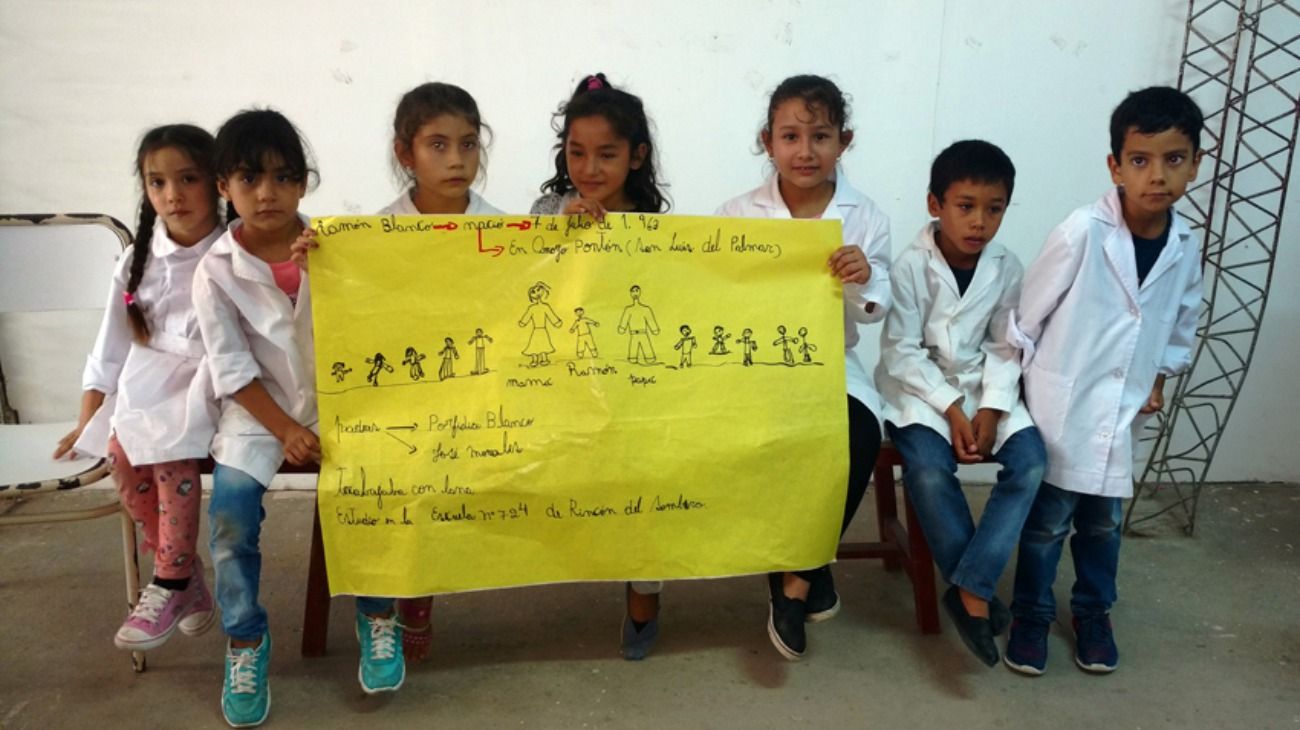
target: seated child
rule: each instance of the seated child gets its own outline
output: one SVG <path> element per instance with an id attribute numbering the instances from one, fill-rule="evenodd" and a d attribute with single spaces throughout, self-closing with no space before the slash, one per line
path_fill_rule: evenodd
<path id="1" fill-rule="evenodd" d="M 933 160 L 927 201 L 932 221 L 926 224 L 908 249 L 896 258 L 892 271 L 893 306 L 885 320 L 876 377 L 883 398 L 886 430 L 904 460 L 903 481 L 943 578 L 951 584 L 942 600 L 967 648 L 991 667 L 1000 657 L 994 637 L 1010 623 L 1007 609 L 995 597 L 996 586 L 1014 548 L 1044 472 L 1044 445 L 1019 396 L 1020 369 L 1017 350 L 1005 341 L 1006 322 L 1018 301 L 1023 268 L 1015 255 L 994 241 L 1011 197 L 1016 170 L 1000 148 L 984 141 L 966 140 L 951 145 Z M 990 457 L 1003 466 L 978 524 L 974 522 L 956 473 L 959 463 L 975 463 Z"/>
<path id="2" fill-rule="evenodd" d="M 1116 187 L 1095 203 L 1076 210 L 1052 232 L 1027 273 L 1010 336 L 1023 351 L 1025 397 L 1029 411 L 1043 434 L 1049 467 L 1021 535 L 1012 612 L 1015 618 L 1004 659 L 1011 669 L 1036 676 L 1045 670 L 1048 630 L 1057 613 L 1052 588 L 1065 537 L 1074 525 L 1071 547 L 1076 576 L 1071 603 L 1078 666 L 1090 672 L 1113 672 L 1119 656 L 1108 613 L 1116 597 L 1122 499 L 1132 496 L 1134 438 L 1144 419 L 1162 408 L 1164 379 L 1189 367 L 1201 297 L 1201 260 L 1198 241 L 1172 207 L 1195 178 L 1201 155 L 1198 143 L 1204 117 L 1191 98 L 1173 88 L 1153 87 L 1129 95 L 1111 115 L 1109 168 Z"/>

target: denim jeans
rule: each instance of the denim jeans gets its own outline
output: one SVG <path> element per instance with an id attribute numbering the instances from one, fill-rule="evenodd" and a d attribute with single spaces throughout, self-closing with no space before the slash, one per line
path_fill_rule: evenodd
<path id="1" fill-rule="evenodd" d="M 1077 578 L 1072 589 L 1071 609 L 1075 617 L 1086 619 L 1107 613 L 1117 598 L 1116 581 L 1121 534 L 1122 502 L 1121 498 L 1075 493 L 1044 483 L 1040 489 L 1021 534 L 1012 613 L 1019 618 L 1049 622 L 1056 619 L 1055 599 L 1052 589 L 1065 538 L 1069 534 L 1071 521 L 1076 531 L 1069 541 Z"/>
<path id="2" fill-rule="evenodd" d="M 937 565 L 945 580 L 986 601 L 993 598 L 999 578 L 1004 571 L 1019 538 L 1045 470 L 1046 460 L 1045 447 L 1036 427 L 1027 427 L 1011 435 L 993 457 L 1002 467 L 977 526 L 956 474 L 958 464 L 951 443 L 932 428 L 918 424 L 901 427 L 886 423 L 890 438 L 903 459 L 903 481 Z"/>
<path id="3" fill-rule="evenodd" d="M 221 610 L 223 630 L 232 639 L 244 641 L 256 641 L 267 632 L 267 613 L 258 600 L 262 559 L 259 545 L 261 524 L 266 515 L 261 502 L 267 488 L 239 469 L 217 464 L 213 473 L 213 490 L 209 505 L 210 545 L 216 579 L 216 598 Z M 373 614 L 387 614 L 394 600 L 390 598 L 357 597 L 357 611 Z"/>

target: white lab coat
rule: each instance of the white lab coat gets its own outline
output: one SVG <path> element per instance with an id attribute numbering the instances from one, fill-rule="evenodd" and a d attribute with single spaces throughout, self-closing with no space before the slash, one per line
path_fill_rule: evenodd
<path id="1" fill-rule="evenodd" d="M 206 457 L 216 425 L 218 414 L 190 288 L 198 262 L 225 230 L 219 226 L 192 247 L 180 246 L 170 239 L 161 218 L 153 228 L 149 258 L 134 296 L 143 310 L 151 335 L 147 345 L 135 341 L 123 297 L 134 256 L 130 251 L 120 259 L 111 284 L 108 302 L 96 341 L 83 372 L 83 390 L 96 390 L 106 395 L 105 401 L 87 424 L 74 447 L 79 452 L 106 457 L 109 436 L 114 433 L 131 463 L 138 466 Z"/>
<path id="2" fill-rule="evenodd" d="M 994 240 L 989 242 L 981 254 L 966 293 L 961 295 L 951 269 L 934 240 L 937 222 L 927 223 L 910 246 L 893 260 L 891 271 L 892 304 L 881 330 L 881 359 L 874 376 L 884 403 L 884 418 L 899 427 L 919 424 L 931 428 L 951 442 L 950 428 L 944 413 L 951 404 L 962 398 L 962 411 L 971 418 L 983 407 L 1004 412 L 999 422 L 994 447 L 995 453 L 1011 435 L 1033 424 L 1018 392 L 1021 373 L 1018 350 L 1006 341 L 1006 322 L 1018 303 L 1023 270 L 1016 256 Z"/>
<path id="3" fill-rule="evenodd" d="M 379 211 L 377 215 L 422 215 L 415 206 L 411 198 L 413 189 L 407 189 L 392 203 Z M 468 191 L 469 203 L 464 215 L 504 215 L 504 212 L 488 203 L 472 189 Z"/>
<path id="4" fill-rule="evenodd" d="M 1173 213 L 1167 243 L 1142 284 L 1138 285 L 1132 237 L 1123 219 L 1119 194 L 1114 189 L 1096 203 L 1076 210 L 1053 231 L 1025 276 L 1019 308 L 1009 324 L 1010 341 L 1021 348 L 1027 406 L 1044 439 L 1048 458 L 1046 481 L 1067 491 L 1125 499 L 1132 496 L 1135 420 L 1148 399 L 1157 374 L 1174 375 L 1190 367 L 1201 295 L 1201 261 L 1199 243 L 1179 214 Z"/>
<path id="5" fill-rule="evenodd" d="M 216 396 L 221 400 L 221 418 L 211 449 L 216 462 L 243 471 L 267 486 L 283 462 L 283 446 L 254 416 L 232 399 L 234 394 L 258 378 L 272 398 L 291 418 L 306 427 L 318 432 L 309 279 L 304 271 L 295 307 L 275 283 L 270 267 L 238 244 L 233 234 L 243 223 L 237 219 L 203 259 L 194 278 L 194 302 L 207 352 Z"/>
<path id="6" fill-rule="evenodd" d="M 890 306 L 890 243 L 888 218 L 870 199 L 851 186 L 842 174 L 837 174 L 835 192 L 821 219 L 841 221 L 843 243 L 862 248 L 871 267 L 871 277 L 865 285 L 845 284 L 843 288 L 846 385 L 848 393 L 868 407 L 879 422 L 882 412 L 880 398 L 868 372 L 863 366 L 853 349 L 860 339 L 858 329 L 860 324 L 868 324 L 882 320 Z M 778 177 L 774 172 L 763 185 L 722 205 L 715 214 L 720 216 L 791 219 L 792 215 L 781 197 L 778 187 Z M 871 312 L 865 311 L 868 302 L 876 304 Z"/>

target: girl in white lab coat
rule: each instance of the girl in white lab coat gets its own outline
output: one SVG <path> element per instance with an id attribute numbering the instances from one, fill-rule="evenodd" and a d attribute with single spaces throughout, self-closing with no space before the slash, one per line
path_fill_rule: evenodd
<path id="1" fill-rule="evenodd" d="M 170 125 L 147 131 L 137 150 L 136 169 L 144 189 L 133 248 L 118 262 L 102 324 L 83 376 L 84 393 L 77 427 L 60 441 L 53 457 L 58 458 L 72 450 L 108 457 L 121 503 L 144 534 L 143 549 L 155 551 L 155 575 L 115 637 L 117 647 L 142 651 L 160 646 L 177 628 L 189 635 L 201 634 L 213 624 L 212 602 L 197 555 L 201 485 L 197 460 L 206 456 L 217 418 L 189 286 L 198 261 L 221 234 L 211 162 L 213 139 L 207 131 L 190 125 Z"/>
<path id="2" fill-rule="evenodd" d="M 308 279 L 291 257 L 291 246 L 307 224 L 297 211 L 312 174 L 299 133 L 281 114 L 268 110 L 243 111 L 226 122 L 217 135 L 214 162 L 220 192 L 228 201 L 230 227 L 200 264 L 194 280 L 194 301 L 210 362 L 216 396 L 221 399 L 222 415 L 212 451 L 216 464 L 210 510 L 211 541 L 223 627 L 229 637 L 221 706 L 227 720 L 234 726 L 256 725 L 266 718 L 270 703 L 267 667 L 272 648 L 265 610 L 258 604 L 261 558 L 258 544 L 264 491 L 285 458 L 298 465 L 319 459 Z M 404 678 L 399 629 L 390 599 L 358 598 L 357 632 L 362 645 L 360 680 L 366 693 L 397 690 Z"/>
<path id="3" fill-rule="evenodd" d="M 393 123 L 393 155 L 398 174 L 407 182 L 404 192 L 392 203 L 379 211 L 379 215 L 503 215 L 502 211 L 492 205 L 471 188 L 485 168 L 485 129 L 490 135 L 490 128 L 483 122 L 475 99 L 461 87 L 442 82 L 428 82 L 409 90 L 399 101 Z M 403 655 L 407 663 L 416 663 L 427 657 L 431 643 L 431 596 L 399 600 L 397 604 L 402 626 Z M 307 250 L 318 247 L 313 229 L 307 228 L 293 246 L 293 258 L 306 270 Z"/>
<path id="4" fill-rule="evenodd" d="M 607 212 L 661 213 L 671 206 L 658 178 L 656 156 L 649 121 L 640 98 L 611 85 L 602 72 L 582 79 L 567 102 L 557 112 L 556 174 L 540 186 L 544 194 L 534 202 L 529 213 L 537 215 L 564 215 L 587 214 L 600 221 Z M 640 660 L 647 655 L 657 639 L 660 581 L 635 581 L 625 585 L 627 609 L 622 629 L 621 648 L 625 660 Z"/>
<path id="5" fill-rule="evenodd" d="M 845 350 L 849 421 L 850 475 L 842 529 L 847 528 L 866 489 L 881 444 L 879 399 L 871 379 L 852 349 L 859 340 L 858 326 L 882 320 L 890 305 L 888 218 L 871 200 L 850 185 L 836 164 L 853 139 L 846 99 L 834 82 L 819 76 L 803 75 L 785 79 L 772 94 L 760 141 L 776 171 L 761 186 L 722 205 L 716 213 L 723 216 L 779 218 L 821 218 L 842 220 L 843 244 L 828 260 L 829 272 L 843 283 Z M 788 659 L 799 659 L 806 649 L 805 623 L 830 619 L 840 608 L 829 565 L 811 570 L 769 574 L 770 607 L 768 633 L 776 649 Z"/>

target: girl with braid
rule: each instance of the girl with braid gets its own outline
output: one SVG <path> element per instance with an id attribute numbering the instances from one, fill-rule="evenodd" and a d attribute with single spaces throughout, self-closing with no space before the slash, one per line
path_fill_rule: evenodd
<path id="1" fill-rule="evenodd" d="M 135 165 L 144 190 L 133 248 L 121 260 L 111 283 L 109 300 L 96 341 L 83 373 L 83 394 L 77 428 L 60 440 L 53 457 L 58 458 L 73 451 L 108 457 L 121 503 L 143 533 L 145 551 L 155 551 L 154 576 L 114 638 L 117 647 L 131 650 L 149 650 L 162 644 L 178 629 L 189 635 L 203 634 L 214 622 L 213 604 L 196 552 L 201 494 L 198 459 L 207 456 L 217 417 L 204 349 L 191 296 L 191 280 L 200 259 L 224 231 L 217 214 L 217 190 L 211 167 L 213 136 L 192 125 L 168 125 L 151 130 L 141 139 Z"/>

